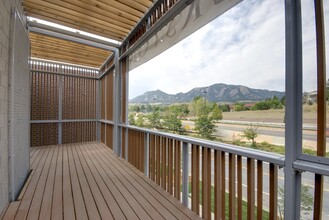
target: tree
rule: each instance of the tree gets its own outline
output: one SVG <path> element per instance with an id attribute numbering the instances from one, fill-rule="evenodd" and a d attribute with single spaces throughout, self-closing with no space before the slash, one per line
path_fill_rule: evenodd
<path id="1" fill-rule="evenodd" d="M 145 127 L 145 121 L 144 116 L 140 114 L 139 116 L 138 114 L 138 116 L 135 123 L 137 125 L 135 126 L 141 127 Z"/>
<path id="2" fill-rule="evenodd" d="M 205 114 L 201 115 L 196 119 L 195 124 L 194 130 L 200 135 L 204 138 L 211 139 L 212 139 L 212 133 L 216 131 L 215 127 L 216 127 L 214 120 L 212 118 Z"/>
<path id="3" fill-rule="evenodd" d="M 178 114 L 174 114 L 168 113 L 167 114 L 164 119 L 163 126 L 166 130 L 176 133 L 182 133 L 183 131 L 181 120 L 178 118 Z"/>
<path id="4" fill-rule="evenodd" d="M 221 104 L 223 105 L 219 105 L 219 107 L 222 111 L 223 112 L 230 112 L 230 106 L 227 104 Z"/>
<path id="5" fill-rule="evenodd" d="M 147 104 L 146 108 L 146 112 L 150 112 L 155 108 L 151 108 L 153 107 L 149 104 Z"/>
<path id="6" fill-rule="evenodd" d="M 216 121 L 221 120 L 222 120 L 223 117 L 222 112 L 218 105 L 215 104 L 211 112 L 211 118 Z"/>
<path id="7" fill-rule="evenodd" d="M 256 126 L 256 128 L 251 125 L 249 125 L 251 126 L 243 130 L 243 134 L 240 136 L 242 137 L 252 141 L 251 147 L 254 148 L 256 148 L 257 147 L 256 142 L 255 140 L 258 135 L 257 130 L 258 129 Z"/>
<path id="8" fill-rule="evenodd" d="M 206 114 L 208 115 L 212 109 L 212 104 L 207 103 L 206 99 L 200 96 L 196 96 L 190 104 L 189 106 L 189 110 L 192 115 L 196 117 L 200 116 L 201 115 Z"/>
<path id="9" fill-rule="evenodd" d="M 161 128 L 161 121 L 159 111 L 153 111 L 149 116 L 148 114 L 149 126 L 151 128 Z"/>
<path id="10" fill-rule="evenodd" d="M 130 125 L 136 125 L 135 116 L 135 114 L 131 113 L 130 113 L 128 117 L 128 121 Z"/>
<path id="11" fill-rule="evenodd" d="M 300 211 L 304 213 L 302 214 L 309 215 L 309 212 L 313 210 L 313 198 L 311 192 L 310 194 L 311 189 L 309 186 L 301 184 L 301 202 Z M 281 185 L 278 189 L 278 206 L 280 215 L 280 219 L 283 219 L 284 213 L 284 187 L 282 186 Z"/>

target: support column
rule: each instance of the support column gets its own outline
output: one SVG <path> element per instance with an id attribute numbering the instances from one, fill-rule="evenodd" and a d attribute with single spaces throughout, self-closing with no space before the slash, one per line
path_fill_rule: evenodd
<path id="1" fill-rule="evenodd" d="M 63 76 L 59 75 L 61 76 L 58 76 L 59 80 L 58 89 L 58 107 L 58 118 L 59 122 L 58 123 L 58 144 L 62 144 L 62 120 L 63 102 Z M 63 68 L 62 66 L 62 71 L 64 74 Z"/>
<path id="2" fill-rule="evenodd" d="M 293 163 L 302 153 L 302 75 L 302 38 L 301 5 L 300 0 L 285 0 L 285 20 L 286 42 L 286 87 L 285 85 L 286 91 L 285 130 L 285 186 L 284 209 L 284 219 L 300 219 L 300 203 L 301 181 L 301 173 L 293 168 Z"/>
<path id="3" fill-rule="evenodd" d="M 113 74 L 114 80 L 114 91 L 113 89 L 114 101 L 113 111 L 114 113 L 113 120 L 114 124 L 113 133 L 113 147 L 114 153 L 118 156 L 122 155 L 121 154 L 121 150 L 120 146 L 121 140 L 121 133 L 119 127 L 120 122 L 121 124 L 121 70 L 118 58 L 119 56 L 119 52 L 120 51 L 116 50 L 114 51 L 115 55 L 114 61 L 115 63 L 115 69 Z"/>

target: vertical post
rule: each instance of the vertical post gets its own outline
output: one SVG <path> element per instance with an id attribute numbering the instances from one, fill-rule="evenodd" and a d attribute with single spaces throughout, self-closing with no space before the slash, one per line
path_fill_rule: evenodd
<path id="1" fill-rule="evenodd" d="M 285 0 L 285 21 L 286 43 L 286 87 L 285 85 L 286 91 L 285 130 L 285 186 L 284 209 L 284 219 L 300 219 L 300 200 L 301 178 L 301 173 L 293 169 L 293 162 L 301 155 L 302 149 L 302 37 L 301 14 L 301 4 L 300 0 Z"/>
<path id="2" fill-rule="evenodd" d="M 323 10 L 323 0 L 314 0 L 315 6 L 316 37 L 317 59 L 317 109 L 318 107 L 317 114 L 317 156 L 325 156 L 326 152 L 326 69 L 325 46 L 324 19 Z M 314 203 L 314 219 L 322 219 L 323 195 L 323 176 L 315 173 Z"/>
<path id="3" fill-rule="evenodd" d="M 188 143 L 184 142 L 182 144 L 182 182 L 182 201 L 183 205 L 188 206 L 188 181 L 189 171 L 188 167 L 189 161 L 189 156 Z"/>
<path id="4" fill-rule="evenodd" d="M 145 138 L 144 145 L 145 143 L 144 158 L 144 172 L 145 176 L 149 177 L 149 148 L 150 134 L 148 133 L 146 133 Z"/>
<path id="5" fill-rule="evenodd" d="M 96 82 L 96 114 L 97 123 L 96 128 L 96 139 L 97 141 L 101 141 L 101 123 L 99 121 L 101 118 L 101 110 L 100 112 L 101 106 L 101 81 L 98 79 Z"/>
<path id="6" fill-rule="evenodd" d="M 121 84 L 120 75 L 121 68 L 119 67 L 119 63 L 118 59 L 119 55 L 119 51 L 118 50 L 114 50 L 115 58 L 114 57 L 115 69 L 113 74 L 114 80 L 113 79 L 114 88 L 113 94 L 114 98 L 114 103 L 113 107 L 114 112 L 114 116 L 113 141 L 113 148 L 114 152 L 118 157 L 120 154 L 120 146 L 121 134 L 119 128 L 120 119 L 121 111 Z"/>
<path id="7" fill-rule="evenodd" d="M 58 144 L 62 144 L 62 117 L 63 95 L 63 76 L 60 75 L 59 78 L 59 84 L 58 97 L 59 95 L 58 102 L 58 120 L 59 120 L 58 127 Z M 63 68 L 62 66 L 62 70 L 63 72 Z"/>

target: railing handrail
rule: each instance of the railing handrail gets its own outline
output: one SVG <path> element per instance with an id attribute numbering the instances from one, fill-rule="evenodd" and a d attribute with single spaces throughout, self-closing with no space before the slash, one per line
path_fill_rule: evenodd
<path id="1" fill-rule="evenodd" d="M 280 167 L 284 167 L 285 163 L 285 159 L 283 155 L 278 154 L 270 152 L 266 152 L 254 149 L 246 148 L 240 146 L 229 144 L 222 143 L 206 140 L 199 139 L 170 133 L 157 131 L 139 127 L 128 125 L 120 124 L 119 126 L 124 128 L 141 131 L 147 133 L 174 139 L 184 142 L 201 146 L 233 154 L 266 162 L 277 165 Z"/>

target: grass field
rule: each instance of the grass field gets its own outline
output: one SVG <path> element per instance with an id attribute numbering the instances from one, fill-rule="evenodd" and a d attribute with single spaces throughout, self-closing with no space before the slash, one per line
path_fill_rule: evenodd
<path id="1" fill-rule="evenodd" d="M 223 112 L 223 120 L 249 121 L 258 122 L 264 122 L 283 123 L 284 121 L 285 110 L 283 109 L 273 109 L 269 110 L 250 111 L 232 112 Z M 317 115 L 317 108 L 316 104 L 312 105 L 304 105 L 303 108 L 303 123 L 306 124 L 316 124 Z M 329 124 L 329 108 L 327 108 L 327 124 Z"/>
<path id="2" fill-rule="evenodd" d="M 244 200 L 242 200 L 242 219 L 247 219 L 247 217 L 248 203 Z M 214 213 L 215 197 L 215 191 L 214 186 L 211 186 L 211 212 Z M 265 220 L 269 219 L 269 212 L 265 210 L 263 210 L 262 217 L 263 220 Z M 202 205 L 202 181 L 200 181 L 199 187 L 200 187 L 199 191 L 200 195 L 199 194 L 200 200 L 200 205 Z M 229 214 L 229 203 L 227 202 L 225 204 L 225 211 L 226 217 L 228 220 Z M 229 195 L 227 192 L 225 196 L 225 201 L 230 201 L 229 200 Z M 189 193 L 191 193 L 191 184 L 189 181 L 188 190 L 189 188 Z M 257 209 L 255 206 L 255 218 L 257 215 Z M 235 202 L 237 206 L 237 198 L 235 201 Z M 237 214 L 237 210 L 235 214 L 236 216 Z"/>

